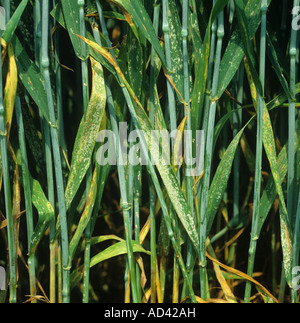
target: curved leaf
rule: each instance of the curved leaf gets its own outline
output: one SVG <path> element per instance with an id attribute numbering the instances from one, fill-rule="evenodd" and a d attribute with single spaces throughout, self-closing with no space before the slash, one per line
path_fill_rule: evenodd
<path id="1" fill-rule="evenodd" d="M 78 58 L 85 60 L 88 57 L 83 57 L 82 54 L 82 43 L 78 37 L 76 37 L 76 34 L 80 34 L 80 29 L 79 31 L 80 26 L 79 21 L 80 21 L 79 8 L 78 1 L 76 0 L 63 0 L 61 2 L 63 14 L 68 32 L 75 52 Z"/>
<path id="2" fill-rule="evenodd" d="M 49 116 L 46 92 L 45 91 L 43 78 L 37 66 L 29 57 L 18 38 L 15 34 L 12 39 L 12 43 L 14 47 L 16 63 L 17 64 L 18 74 L 20 79 L 27 91 L 34 101 L 40 110 L 47 121 L 49 122 Z"/>
<path id="3" fill-rule="evenodd" d="M 117 243 L 109 247 L 92 258 L 90 263 L 90 267 L 92 267 L 103 261 L 110 259 L 114 257 L 127 254 L 127 248 L 126 241 L 124 240 L 122 241 Z M 133 252 L 140 253 L 145 253 L 149 255 L 151 255 L 151 253 L 150 252 L 145 250 L 142 246 L 135 241 L 131 241 L 133 242 Z"/>
<path id="4" fill-rule="evenodd" d="M 82 234 L 86 228 L 91 218 L 91 217 L 95 202 L 97 193 L 97 178 L 98 180 L 97 171 L 97 167 L 96 167 L 94 172 L 92 181 L 85 208 L 78 224 L 75 232 L 71 241 L 69 245 L 70 255 L 70 259 L 72 260 Z"/>
<path id="5" fill-rule="evenodd" d="M 128 12 L 130 16 L 135 24 L 152 45 L 155 50 L 160 58 L 165 69 L 168 70 L 164 53 L 162 49 L 159 41 L 156 34 L 151 20 L 147 12 L 142 4 L 140 0 L 111 0 L 109 1 L 121 8 L 124 11 Z"/>
<path id="6" fill-rule="evenodd" d="M 27 5 L 28 1 L 29 0 L 22 0 L 18 7 L 15 11 L 13 15 L 6 25 L 6 29 L 3 34 L 3 38 L 7 43 L 11 40 L 14 33 L 17 27 L 21 17 Z"/>
<path id="7" fill-rule="evenodd" d="M 73 154 L 68 182 L 65 194 L 66 202 L 66 208 L 68 209 L 77 192 L 80 185 L 85 176 L 88 169 L 91 163 L 93 152 L 103 116 L 105 111 L 106 97 L 105 85 L 103 75 L 103 70 L 101 64 L 91 58 L 92 65 L 93 81 L 92 93 L 86 114 L 83 118 L 79 127 L 74 147 Z"/>
<path id="8" fill-rule="evenodd" d="M 208 204 L 208 225 L 207 232 L 209 235 L 213 222 L 213 221 L 218 209 L 225 192 L 231 172 L 232 166 L 234 160 L 235 154 L 237 148 L 244 131 L 253 119 L 255 117 L 252 117 L 239 133 L 235 137 L 229 146 L 224 154 L 222 159 L 216 172 L 209 191 Z"/>
<path id="9" fill-rule="evenodd" d="M 32 236 L 31 241 L 30 254 L 34 253 L 40 241 L 48 227 L 55 217 L 53 207 L 47 199 L 43 191 L 39 182 L 33 179 L 32 182 L 32 202 L 38 212 L 39 216 L 38 224 L 37 224 Z"/>

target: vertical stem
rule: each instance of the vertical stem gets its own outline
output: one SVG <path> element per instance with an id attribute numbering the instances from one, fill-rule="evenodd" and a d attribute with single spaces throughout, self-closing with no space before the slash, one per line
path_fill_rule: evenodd
<path id="1" fill-rule="evenodd" d="M 68 233 L 65 198 L 64 193 L 64 185 L 62 171 L 61 158 L 59 144 L 58 133 L 56 127 L 56 121 L 51 86 L 49 67 L 48 42 L 49 22 L 49 0 L 43 0 L 42 13 L 42 19 L 43 23 L 42 30 L 42 57 L 41 66 L 43 73 L 47 98 L 51 131 L 51 135 L 55 170 L 57 191 L 59 211 L 60 215 L 61 235 L 62 258 L 63 274 L 63 302 L 68 303 L 70 300 L 70 271 L 69 256 Z"/>
<path id="2" fill-rule="evenodd" d="M 169 0 L 163 0 L 162 4 L 163 14 L 162 30 L 164 34 L 165 51 L 167 66 L 172 71 L 171 47 L 170 38 L 169 13 Z M 175 96 L 175 92 L 171 83 L 168 79 L 167 82 L 168 104 L 169 111 L 170 121 L 170 128 L 171 132 L 176 131 L 177 127 L 177 118 Z M 175 252 L 174 265 L 173 300 L 173 302 L 178 299 L 178 295 L 179 273 L 178 262 L 176 253 Z M 180 245 L 178 242 L 180 238 L 180 233 L 179 226 L 176 224 L 174 227 L 177 237 L 178 248 L 180 249 Z M 171 142 L 172 150 L 173 152 L 174 142 L 174 138 L 171 138 Z M 180 178 L 179 167 L 177 173 L 177 178 L 180 183 Z M 170 76 L 172 81 L 173 81 L 172 76 Z"/>
<path id="3" fill-rule="evenodd" d="M 170 42 L 169 29 L 169 11 L 168 0 L 163 0 L 163 23 L 162 30 L 164 33 L 165 47 L 167 66 L 171 71 L 172 69 L 171 54 Z M 176 113 L 175 100 L 175 96 L 174 89 L 169 80 L 167 80 L 168 103 L 170 117 L 171 131 L 173 131 L 177 129 L 177 120 Z"/>
<path id="4" fill-rule="evenodd" d="M 50 127 L 48 123 L 41 112 L 39 111 L 41 126 L 45 152 L 46 171 L 47 181 L 47 196 L 50 203 L 55 210 L 54 176 L 53 174 L 52 155 L 51 148 Z M 49 236 L 50 240 L 49 246 L 50 252 L 50 302 L 55 304 L 56 294 L 56 281 L 55 277 L 56 273 L 56 250 L 55 227 L 55 219 L 50 225 L 50 232 Z M 40 67 L 42 58 L 41 54 L 42 40 L 42 22 L 41 18 L 42 10 L 42 0 L 37 0 L 34 4 L 34 14 L 35 18 L 34 22 L 35 28 L 35 61 L 36 65 Z"/>
<path id="5" fill-rule="evenodd" d="M 91 219 L 87 226 L 85 234 L 86 239 L 85 240 L 86 246 L 85 250 L 84 263 L 83 290 L 83 303 L 89 303 L 89 276 L 90 248 L 89 243 L 91 235 Z M 84 114 L 86 113 L 89 101 L 88 68 L 87 59 L 82 59 L 81 64 L 81 73 L 83 100 L 83 108 Z M 80 35 L 86 38 L 85 17 L 84 8 L 85 4 L 85 0 L 78 0 L 79 11 L 80 19 Z M 86 188 L 86 197 L 89 193 L 92 174 L 92 168 L 90 167 L 87 173 Z M 81 41 L 81 56 L 84 58 L 86 57 L 86 45 L 84 41 Z"/>
<path id="6" fill-rule="evenodd" d="M 267 18 L 266 16 L 268 8 L 267 4 L 267 0 L 262 0 L 261 11 L 262 19 L 261 26 L 260 49 L 260 79 L 262 86 L 263 93 L 260 93 L 258 99 L 257 124 L 257 133 L 256 156 L 255 181 L 254 192 L 253 219 L 252 221 L 251 238 L 249 250 L 248 268 L 247 272 L 249 276 L 253 275 L 255 257 L 258 237 L 259 212 L 260 208 L 261 179 L 262 161 L 263 137 L 263 119 L 264 97 L 265 73 L 266 49 L 266 28 Z M 252 283 L 247 280 L 244 299 L 247 304 L 250 300 Z"/>
<path id="7" fill-rule="evenodd" d="M 155 208 L 155 189 L 152 180 L 149 175 L 149 182 L 150 188 L 149 192 L 150 202 L 150 233 L 151 255 L 151 302 L 154 303 L 156 299 L 156 231 Z M 150 96 L 149 105 L 149 117 L 152 125 L 155 130 L 155 89 L 156 85 L 154 80 L 155 64 L 155 50 L 152 46 L 151 55 L 150 75 L 150 79 L 149 98 Z M 158 33 L 159 21 L 160 5 L 155 1 L 154 7 L 153 20 L 153 25 L 157 35 Z"/>
<path id="8" fill-rule="evenodd" d="M 238 225 L 239 221 L 239 216 L 240 184 L 240 149 L 241 148 L 237 147 L 236 153 L 234 161 L 234 187 L 233 210 L 233 226 Z M 243 102 L 243 94 L 244 72 L 244 67 L 241 63 L 237 76 L 237 98 L 239 102 Z M 239 110 L 233 115 L 233 137 L 240 131 L 242 123 L 242 110 L 238 108 L 235 103 L 235 108 Z"/>
<path id="9" fill-rule="evenodd" d="M 155 126 L 155 82 L 154 78 L 155 68 L 155 57 L 156 53 L 154 48 L 152 47 L 151 51 L 150 72 L 150 76 L 149 97 L 149 118 L 154 128 Z M 153 25 L 157 36 L 158 32 L 159 23 L 160 5 L 156 1 L 154 5 L 153 21 Z"/>
<path id="10" fill-rule="evenodd" d="M 200 221 L 199 229 L 200 231 L 200 277 L 201 297 L 206 300 L 208 297 L 207 278 L 206 267 L 207 262 L 206 257 L 206 249 L 207 227 L 207 217 L 208 195 L 210 183 L 211 168 L 212 164 L 213 144 L 213 139 L 215 120 L 217 103 L 215 99 L 216 94 L 219 80 L 219 69 L 221 58 L 221 53 L 224 35 L 224 14 L 225 13 L 221 12 L 218 18 L 217 43 L 214 72 L 212 88 L 211 101 L 210 107 L 206 140 L 205 171 L 204 169 L 203 184 L 201 198 Z"/>
<path id="11" fill-rule="evenodd" d="M 21 106 L 20 98 L 17 96 L 15 105 L 16 107 L 16 112 L 18 128 L 19 141 L 21 154 L 22 166 L 23 179 L 25 199 L 26 213 L 27 229 L 28 249 L 28 253 L 30 250 L 31 238 L 34 230 L 33 223 L 32 193 L 31 192 L 31 182 L 29 170 L 28 166 L 28 162 L 25 139 L 24 128 Z M 35 265 L 35 254 L 30 254 L 28 260 L 29 274 L 30 288 L 30 292 L 32 296 L 36 296 L 36 288 Z"/>
<path id="12" fill-rule="evenodd" d="M 34 4 L 34 26 L 35 34 L 34 32 L 35 46 L 35 61 L 38 67 L 41 59 L 40 53 L 41 45 L 41 27 L 42 29 L 41 22 L 41 0 L 37 0 Z"/>
<path id="13" fill-rule="evenodd" d="M 57 109 L 59 133 L 59 140 L 60 144 L 66 155 L 67 155 L 67 147 L 64 130 L 64 123 L 62 93 L 62 82 L 61 67 L 58 60 L 60 59 L 60 39 L 59 35 L 61 35 L 57 32 L 53 35 L 54 41 L 54 53 L 57 58 L 55 61 L 55 65 L 56 85 L 56 93 Z M 64 169 L 67 168 L 66 162 L 65 161 L 63 157 L 62 160 Z M 53 0 L 53 6 L 57 5 L 57 0 Z M 55 19 L 54 21 L 54 25 L 56 23 Z"/>
<path id="14" fill-rule="evenodd" d="M 184 89 L 184 99 L 187 105 L 187 112 L 186 110 L 187 119 L 185 140 L 186 166 L 186 181 L 187 183 L 186 188 L 187 198 L 188 204 L 193 216 L 194 214 L 194 205 L 193 186 L 193 182 L 192 159 L 193 161 L 192 147 L 193 137 L 192 139 L 191 131 L 192 127 L 191 122 L 190 96 L 190 82 L 188 55 L 188 24 L 189 2 L 188 0 L 183 0 L 182 9 L 182 29 L 181 33 L 182 37 L 183 59 L 183 67 Z M 188 239 L 187 252 L 187 269 L 190 274 L 190 278 L 192 283 L 193 275 L 193 270 L 192 270 L 194 259 L 194 249 L 191 241 Z"/>
<path id="15" fill-rule="evenodd" d="M 135 235 L 135 241 L 140 244 L 140 211 L 141 189 L 141 175 L 142 177 L 141 169 L 141 165 L 136 165 L 138 166 L 134 166 L 134 195 L 133 199 L 134 207 L 133 211 L 134 213 Z M 136 264 L 136 282 L 137 286 L 138 298 L 140 300 L 142 299 L 141 288 L 140 289 L 141 283 L 141 272 L 138 264 Z"/>
<path id="16" fill-rule="evenodd" d="M 14 304 L 17 300 L 16 292 L 17 276 L 17 264 L 16 245 L 15 226 L 12 215 L 11 194 L 11 189 L 9 179 L 9 172 L 7 154 L 6 139 L 6 135 L 4 135 L 6 130 L 5 125 L 5 108 L 3 105 L 3 99 L 2 76 L 2 66 L 0 66 L 0 84 L 1 82 L 0 90 L 0 120 L 2 116 L 3 116 L 3 126 L 1 119 L 0 122 L 0 130 L 3 134 L 1 141 L 2 165 L 3 171 L 4 189 L 7 219 L 8 235 L 9 253 L 10 271 L 10 275 L 12 275 L 10 279 L 11 288 L 10 289 L 10 302 Z M 4 3 L 6 25 L 10 19 L 10 0 L 5 0 Z M 4 156 L 3 152 L 4 147 L 6 151 Z M 2 52 L 1 47 L 0 43 L 0 52 Z"/>
<path id="17" fill-rule="evenodd" d="M 299 256 L 300 236 L 300 193 L 299 193 L 297 209 L 294 238 L 292 253 L 292 270 L 299 265 Z M 297 288 L 294 287 L 296 286 L 292 286 L 292 301 L 293 303 L 297 303 L 298 299 L 298 295 Z"/>
<path id="18" fill-rule="evenodd" d="M 4 0 L 4 4 L 6 17 L 5 16 L 6 20 L 6 22 L 7 24 L 10 19 L 11 14 L 9 13 L 11 12 L 10 7 L 10 0 Z"/>
<path id="19" fill-rule="evenodd" d="M 85 113 L 89 102 L 89 96 L 88 75 L 88 69 L 87 60 L 85 59 L 81 61 L 82 79 L 83 102 L 83 104 L 84 111 Z M 85 0 L 78 0 L 79 9 L 80 13 L 80 35 L 84 37 L 86 36 L 85 20 L 85 16 L 84 11 Z M 86 43 L 83 41 L 81 41 L 81 55 L 86 58 Z"/>
<path id="20" fill-rule="evenodd" d="M 91 219 L 85 230 L 84 237 L 85 237 L 85 241 L 84 260 L 84 267 L 83 286 L 83 303 L 88 303 L 89 301 L 89 287 L 90 267 L 90 260 L 91 240 L 92 230 Z"/>
<path id="21" fill-rule="evenodd" d="M 296 188 L 296 167 L 295 148 L 296 116 L 295 102 L 296 98 L 295 88 L 296 80 L 296 68 L 297 46 L 297 38 L 298 32 L 293 27 L 291 32 L 290 53 L 290 90 L 293 100 L 289 101 L 288 126 L 288 169 L 287 192 L 287 208 L 290 222 L 293 228 L 295 222 Z M 294 0 L 294 7 L 299 6 L 299 0 Z"/>
<path id="22" fill-rule="evenodd" d="M 133 252 L 132 237 L 131 233 L 132 233 L 130 214 L 131 205 L 128 201 L 128 194 L 126 186 L 126 182 L 124 166 L 123 157 L 121 152 L 119 131 L 117 123 L 117 119 L 114 108 L 114 104 L 110 88 L 105 81 L 106 86 L 107 100 L 111 121 L 112 129 L 116 137 L 117 141 L 116 152 L 117 150 L 117 163 L 119 179 L 121 190 L 121 206 L 123 210 L 125 232 L 126 236 L 127 252 L 127 256 L 130 274 L 130 279 L 132 291 L 132 298 L 134 303 L 138 303 L 138 298 L 136 282 L 135 263 Z M 108 32 L 105 24 L 105 20 L 103 14 L 102 8 L 99 2 L 97 0 L 97 8 L 99 13 L 102 32 L 106 40 L 108 47 L 113 48 L 108 37 Z"/>
<path id="23" fill-rule="evenodd" d="M 296 130 L 296 116 L 295 101 L 291 101 L 289 104 L 289 133 L 288 156 L 288 203 L 287 205 L 289 217 L 293 228 L 295 230 L 294 235 L 293 247 L 292 256 L 292 269 L 297 266 L 298 266 L 299 258 L 300 228 L 299 230 L 300 222 L 300 193 L 299 193 L 297 209 L 296 206 L 297 202 L 296 201 L 297 184 L 296 165 L 295 144 L 296 138 L 295 134 Z M 295 86 L 296 80 L 296 71 L 297 45 L 297 40 L 298 32 L 293 27 L 291 32 L 290 55 L 290 88 L 291 94 L 293 99 L 296 100 Z M 294 287 L 292 290 L 292 302 L 297 304 L 297 291 Z M 299 0 L 294 0 L 294 7 L 299 6 Z"/>
<path id="24" fill-rule="evenodd" d="M 156 244 L 156 229 L 155 212 L 155 208 L 156 198 L 155 189 L 151 179 L 150 177 L 149 180 L 151 182 L 150 187 L 150 233 L 151 255 L 151 303 L 155 303 L 156 299 L 156 272 L 157 274 L 156 267 L 156 249 L 157 251 Z"/>
<path id="25" fill-rule="evenodd" d="M 0 145 L 2 161 L 3 175 L 4 192 L 5 202 L 5 207 L 7 223 L 8 246 L 9 252 L 9 262 L 10 284 L 10 303 L 16 303 L 17 299 L 17 283 L 16 260 L 17 262 L 16 253 L 16 245 L 14 227 L 14 223 L 12 213 L 11 187 L 10 183 L 8 162 L 7 149 L 6 137 L 5 118 L 5 110 L 3 104 L 3 97 L 2 74 L 2 65 L 0 62 Z M 0 54 L 2 50 L 0 43 Z"/>
<path id="26" fill-rule="evenodd" d="M 130 214 L 131 205 L 128 201 L 128 194 L 126 186 L 126 181 L 125 177 L 124 164 L 123 162 L 119 163 L 119 159 L 123 160 L 123 156 L 121 156 L 120 138 L 116 114 L 115 116 L 114 105 L 112 95 L 110 88 L 105 81 L 106 86 L 107 100 L 111 121 L 112 129 L 116 137 L 116 142 L 117 146 L 116 148 L 117 154 L 118 166 L 117 164 L 121 191 L 121 206 L 123 211 L 125 232 L 126 236 L 127 254 L 128 263 L 130 275 L 130 279 L 132 292 L 132 299 L 134 303 L 138 303 L 138 298 L 136 282 L 135 264 L 133 252 L 132 237 L 132 232 Z"/>
<path id="27" fill-rule="evenodd" d="M 207 80 L 205 97 L 204 102 L 204 109 L 202 125 L 202 130 L 203 128 L 205 139 L 207 136 L 207 132 L 209 115 L 210 99 L 210 98 L 212 83 L 213 65 L 215 56 L 216 44 L 217 20 L 216 22 L 216 20 L 212 23 L 211 32 L 211 37 L 210 52 L 208 65 L 208 69 Z M 200 205 L 200 201 L 202 192 L 202 184 L 203 180 L 202 180 L 198 182 L 197 193 L 197 204 Z M 200 213 L 197 207 L 197 216 L 198 218 Z M 213 3 L 214 5 L 216 0 L 214 0 Z M 198 223 L 200 221 L 199 217 L 198 219 Z"/>

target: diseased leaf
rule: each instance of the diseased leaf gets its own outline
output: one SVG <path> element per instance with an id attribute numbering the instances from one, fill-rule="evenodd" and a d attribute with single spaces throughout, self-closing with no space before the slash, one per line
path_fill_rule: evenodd
<path id="1" fill-rule="evenodd" d="M 11 43 L 9 43 L 8 46 L 8 71 L 6 79 L 6 83 L 4 91 L 4 102 L 3 102 L 6 112 L 6 129 L 9 137 L 11 126 L 14 108 L 18 81 L 17 68 L 14 55 L 13 48 Z"/>
<path id="2" fill-rule="evenodd" d="M 26 52 L 18 38 L 14 35 L 12 39 L 12 43 L 14 48 L 16 61 L 18 72 L 19 77 L 24 86 L 29 94 L 35 102 L 38 107 L 47 121 L 49 122 L 49 116 L 48 109 L 47 98 L 44 86 L 44 82 L 39 70 L 37 66 L 32 61 L 28 56 Z"/>
<path id="3" fill-rule="evenodd" d="M 106 94 L 102 67 L 98 62 L 91 58 L 93 78 L 92 92 L 89 104 L 85 115 L 82 119 L 81 123 L 79 127 L 74 147 L 73 154 L 68 182 L 65 194 L 66 202 L 66 208 L 68 209 L 72 201 L 75 196 L 80 185 L 85 176 L 88 169 L 91 164 L 92 156 L 98 134 L 103 116 L 104 116 L 106 100 Z"/>
<path id="4" fill-rule="evenodd" d="M 263 226 L 268 215 L 277 195 L 277 191 L 275 183 L 272 175 L 271 173 L 261 198 L 260 205 L 260 215 L 258 232 L 260 232 Z M 280 176 L 280 182 L 281 184 L 284 180 L 286 176 L 288 168 L 287 157 L 287 147 L 284 147 L 281 151 L 278 157 L 278 164 L 282 166 L 280 168 L 279 166 Z"/>
<path id="5" fill-rule="evenodd" d="M 208 204 L 208 222 L 207 233 L 209 234 L 216 214 L 228 184 L 229 177 L 231 173 L 232 166 L 234 159 L 235 153 L 241 138 L 246 128 L 250 123 L 253 119 L 252 117 L 249 121 L 235 137 L 229 146 L 224 154 L 216 172 L 209 191 Z"/>
<path id="6" fill-rule="evenodd" d="M 41 187 L 39 182 L 33 179 L 32 182 L 31 195 L 32 193 L 32 202 L 38 212 L 39 216 L 38 222 L 32 236 L 31 241 L 30 254 L 35 253 L 37 247 L 41 239 L 51 223 L 54 219 L 55 214 L 53 208 L 50 203 L 47 199 Z"/>
<path id="7" fill-rule="evenodd" d="M 281 235 L 281 240 L 283 255 L 283 259 L 287 283 L 291 286 L 291 280 L 292 250 L 292 246 L 293 236 L 289 219 L 280 178 L 279 165 L 277 160 L 277 156 L 274 133 L 268 109 L 264 101 L 263 120 L 263 143 L 270 166 L 279 199 L 280 211 Z M 249 82 L 254 105 L 257 110 L 258 95 L 257 90 L 257 84 L 255 84 L 255 80 L 252 76 L 251 72 L 247 64 L 245 64 Z"/>
<path id="8" fill-rule="evenodd" d="M 219 82 L 217 94 L 217 97 L 220 98 L 235 75 L 243 59 L 244 55 L 243 43 L 241 39 L 241 35 L 238 28 L 235 28 L 231 35 L 229 43 L 222 59 L 220 67 Z M 260 11 L 261 7 L 261 0 L 252 0 L 247 2 L 244 12 L 245 14 L 245 19 L 247 20 L 249 29 L 248 32 L 248 38 L 252 39 L 256 32 L 259 26 L 261 17 Z"/>
<path id="9" fill-rule="evenodd" d="M 209 21 L 205 35 L 201 48 L 201 54 L 197 62 L 195 69 L 195 76 L 194 87 L 192 97 L 191 110 L 191 114 L 192 130 L 199 130 L 200 124 L 203 108 L 206 90 L 207 77 L 208 73 L 208 67 L 210 51 L 211 41 L 211 30 L 212 24 L 215 20 L 219 14 L 224 8 L 228 2 L 228 0 L 218 0 L 212 10 Z"/>
<path id="10" fill-rule="evenodd" d="M 71 41 L 75 52 L 78 58 L 84 60 L 88 57 L 83 57 L 82 54 L 82 43 L 79 38 L 75 35 L 80 34 L 80 25 L 79 21 L 80 21 L 79 9 L 78 0 L 63 0 L 62 2 L 61 0 L 62 10 L 63 14 L 67 30 L 68 30 Z"/>
<path id="11" fill-rule="evenodd" d="M 127 46 L 128 50 L 128 71 L 130 82 L 134 91 L 139 99 L 141 99 L 142 92 L 143 72 L 143 54 L 142 47 L 139 41 L 133 33 L 134 32 L 129 32 L 128 38 L 128 42 Z"/>
<path id="12" fill-rule="evenodd" d="M 177 89 L 183 98 L 183 61 L 182 42 L 181 29 L 182 29 L 177 7 L 175 0 L 170 0 L 169 3 L 169 29 L 170 45 L 170 49 L 172 68 L 172 75 L 174 83 Z M 178 97 L 179 100 L 182 101 L 179 95 Z"/>
<path id="13" fill-rule="evenodd" d="M 150 42 L 160 58 L 164 67 L 167 71 L 167 66 L 164 53 L 160 45 L 160 43 L 157 37 L 151 20 L 147 12 L 139 0 L 110 0 L 110 2 L 120 7 L 123 11 L 128 12 L 133 21 L 134 24 L 139 28 L 141 32 L 148 40 Z"/>
<path id="14" fill-rule="evenodd" d="M 70 253 L 70 259 L 72 260 L 77 247 L 79 243 L 80 239 L 90 220 L 96 199 L 97 191 L 97 179 L 98 181 L 97 167 L 96 167 L 94 172 L 92 181 L 90 189 L 85 207 L 78 224 L 75 232 L 69 245 Z"/>

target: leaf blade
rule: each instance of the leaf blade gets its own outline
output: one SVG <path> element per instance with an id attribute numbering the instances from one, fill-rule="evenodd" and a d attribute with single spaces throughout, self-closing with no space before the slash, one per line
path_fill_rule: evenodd
<path id="1" fill-rule="evenodd" d="M 105 86 L 104 81 L 102 65 L 91 58 L 93 78 L 93 87 L 91 96 L 87 111 L 81 122 L 77 135 L 74 147 L 71 168 L 65 193 L 66 203 L 66 208 L 68 209 L 72 201 L 75 196 L 82 181 L 91 163 L 92 155 L 105 110 L 106 98 Z"/>

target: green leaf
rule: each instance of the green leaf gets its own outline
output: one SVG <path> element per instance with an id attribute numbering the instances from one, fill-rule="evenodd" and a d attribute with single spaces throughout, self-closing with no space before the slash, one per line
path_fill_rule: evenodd
<path id="1" fill-rule="evenodd" d="M 211 41 L 211 32 L 212 24 L 215 20 L 219 14 L 225 7 L 229 0 L 218 0 L 212 10 L 209 21 L 206 31 L 205 37 L 201 49 L 201 54 L 199 59 L 199 63 L 196 64 L 195 71 L 196 75 L 195 76 L 194 87 L 192 97 L 191 110 L 191 114 L 192 130 L 199 130 L 201 117 L 204 103 L 206 88 L 208 69 Z"/>
<path id="2" fill-rule="evenodd" d="M 127 250 L 126 241 L 124 240 L 122 241 L 117 243 L 109 247 L 92 258 L 90 263 L 90 267 L 92 267 L 104 261 L 112 258 L 118 256 L 127 254 Z M 144 253 L 150 255 L 152 254 L 150 252 L 145 250 L 142 246 L 135 241 L 131 241 L 133 242 L 133 252 L 138 253 Z"/>
<path id="3" fill-rule="evenodd" d="M 92 245 L 98 244 L 107 241 L 112 240 L 116 240 L 120 242 L 121 242 L 125 239 L 123 239 L 115 235 L 103 235 L 105 236 L 101 236 L 93 237 L 91 238 L 90 243 Z M 85 247 L 85 242 L 83 242 L 80 248 L 80 251 L 83 251 Z"/>
<path id="4" fill-rule="evenodd" d="M 128 12 L 135 25 L 139 28 L 141 33 L 145 36 L 152 45 L 155 50 L 160 58 L 165 69 L 168 70 L 164 53 L 162 49 L 159 41 L 156 34 L 151 20 L 141 1 L 137 0 L 114 0 L 113 2 L 119 6 L 122 10 Z"/>
<path id="5" fill-rule="evenodd" d="M 288 99 L 292 101 L 293 100 L 289 87 L 288 83 L 282 72 L 281 66 L 280 66 L 276 51 L 274 47 L 271 39 L 268 32 L 267 33 L 267 42 L 268 50 L 267 52 L 273 67 L 279 80 L 282 87 Z"/>
<path id="6" fill-rule="evenodd" d="M 87 111 L 80 124 L 75 142 L 69 177 L 65 194 L 66 202 L 66 208 L 68 209 L 72 201 L 75 196 L 82 181 L 83 180 L 88 169 L 91 164 L 92 156 L 98 134 L 101 124 L 102 119 L 104 115 L 106 102 L 106 93 L 102 67 L 98 62 L 91 58 L 92 65 L 93 83 L 91 96 Z"/>
<path id="7" fill-rule="evenodd" d="M 277 156 L 274 133 L 268 109 L 264 101 L 263 122 L 263 143 L 270 166 L 279 199 L 280 212 L 281 232 L 281 241 L 283 253 L 283 260 L 287 282 L 291 287 L 291 282 L 292 246 L 293 236 L 290 224 L 287 210 L 282 187 L 280 178 L 279 165 L 277 160 Z M 255 80 L 252 76 L 247 64 L 245 64 L 249 82 L 254 104 L 257 110 L 258 95 L 256 90 L 257 88 L 257 84 L 255 84 Z"/>
<path id="8" fill-rule="evenodd" d="M 208 235 L 210 231 L 216 214 L 225 192 L 231 172 L 232 166 L 234 160 L 235 154 L 237 148 L 244 131 L 253 119 L 253 116 L 244 127 L 240 131 L 235 137 L 228 147 L 224 154 L 216 172 L 209 191 L 208 204 Z"/>
<path id="9" fill-rule="evenodd" d="M 77 247 L 82 235 L 88 224 L 91 218 L 91 217 L 95 202 L 97 193 L 97 182 L 98 178 L 97 173 L 97 168 L 96 166 L 94 173 L 90 189 L 85 207 L 85 208 L 82 214 L 79 222 L 76 228 L 76 230 L 71 241 L 69 245 L 70 255 L 70 259 L 72 260 Z"/>
<path id="10" fill-rule="evenodd" d="M 229 43 L 222 59 L 220 67 L 219 82 L 217 94 L 217 97 L 220 98 L 224 92 L 235 75 L 240 65 L 245 54 L 244 55 L 243 43 L 239 29 L 239 27 L 236 27 L 231 35 Z M 260 24 L 261 16 L 261 0 L 249 0 L 245 8 L 244 12 L 248 27 L 248 38 L 251 40 L 255 34 Z"/>
<path id="11" fill-rule="evenodd" d="M 56 6 L 53 9 L 50 14 L 62 27 L 66 29 L 66 25 L 62 9 L 62 5 L 61 2 L 58 2 Z"/>
<path id="12" fill-rule="evenodd" d="M 29 94 L 32 98 L 40 110 L 47 121 L 49 122 L 49 118 L 47 98 L 44 86 L 44 82 L 39 70 L 35 63 L 30 59 L 18 38 L 14 35 L 12 39 L 12 43 L 14 47 L 15 56 L 18 72 L 19 77 L 24 86 Z"/>
<path id="13" fill-rule="evenodd" d="M 245 55 L 246 55 L 251 73 L 253 78 L 254 78 L 254 83 L 256 84 L 256 88 L 259 92 L 260 96 L 261 95 L 263 94 L 263 90 L 261 82 L 255 68 L 255 60 L 253 47 L 251 41 L 249 37 L 249 33 L 250 27 L 249 29 L 248 21 L 243 10 L 243 1 L 241 0 L 235 0 L 235 4 L 238 20 L 237 18 L 238 23 L 238 27 Z"/>
<path id="14" fill-rule="evenodd" d="M 267 103 L 267 107 L 269 111 L 276 108 L 277 107 L 287 102 L 288 100 L 288 98 L 285 92 L 286 91 L 282 91 L 279 95 L 269 102 Z M 295 92 L 297 96 L 300 92 L 300 83 L 299 83 L 297 84 L 296 85 Z"/>
<path id="15" fill-rule="evenodd" d="M 78 0 L 63 0 L 62 2 L 61 0 L 62 9 L 67 30 L 68 30 L 71 41 L 75 52 L 78 58 L 84 60 L 88 57 L 83 57 L 82 54 L 82 43 L 80 39 L 75 35 L 80 34 L 80 26 L 79 22 L 80 20 L 79 9 Z"/>
<path id="16" fill-rule="evenodd" d="M 292 247 L 293 238 L 290 224 L 289 220 L 286 206 L 283 192 L 281 184 L 279 168 L 282 167 L 277 160 L 276 148 L 273 130 L 268 110 L 264 103 L 264 117 L 263 138 L 263 142 L 266 153 L 269 160 L 270 165 L 276 188 L 279 197 L 280 207 L 281 234 L 281 238 L 283 254 L 285 271 L 287 282 L 291 287 L 291 281 Z"/>
<path id="17" fill-rule="evenodd" d="M 142 47 L 138 39 L 137 39 L 132 31 L 130 31 L 128 37 L 127 47 L 128 49 L 128 73 L 131 85 L 138 98 L 140 99 L 142 94 L 143 71 L 143 54 Z"/>
<path id="18" fill-rule="evenodd" d="M 31 187 L 32 195 L 32 202 L 38 212 L 39 216 L 38 222 L 34 231 L 32 235 L 30 247 L 30 254 L 35 253 L 37 247 L 41 239 L 51 223 L 55 218 L 53 207 L 47 199 L 43 191 L 39 182 L 33 179 L 32 182 L 32 189 Z"/>
<path id="19" fill-rule="evenodd" d="M 172 0 L 169 3 L 169 14 L 168 18 L 169 22 L 170 51 L 171 56 L 172 70 L 172 75 L 174 83 L 177 89 L 180 93 L 183 98 L 183 89 L 184 85 L 183 84 L 184 80 L 183 79 L 183 62 L 182 39 L 181 32 L 182 28 L 178 12 L 178 8 L 176 2 Z M 183 101 L 180 97 L 177 92 L 177 96 L 180 101 Z"/>
<path id="20" fill-rule="evenodd" d="M 260 205 L 260 215 L 258 232 L 260 232 L 269 213 L 272 206 L 277 195 L 277 191 L 273 176 L 271 173 L 261 198 Z M 286 176 L 288 170 L 287 153 L 287 147 L 285 146 L 281 151 L 278 157 L 278 164 L 282 166 L 279 168 L 280 174 L 280 182 L 282 183 L 284 180 Z"/>
<path id="21" fill-rule="evenodd" d="M 116 80 L 118 80 L 117 74 L 116 73 L 113 67 L 98 53 L 94 51 L 92 47 L 88 47 L 88 54 L 90 55 L 101 63 L 103 67 L 105 67 L 111 74 L 115 76 Z M 64 28 L 66 29 L 66 24 L 65 19 L 63 14 L 61 2 L 59 2 L 54 8 L 51 12 L 52 17 Z M 86 38 L 92 41 L 95 41 L 94 37 L 91 34 L 87 29 L 86 32 Z M 102 35 L 100 35 L 102 42 L 106 43 L 105 42 L 105 40 Z M 121 14 L 120 16 L 124 18 Z"/>
<path id="22" fill-rule="evenodd" d="M 29 0 L 22 0 L 21 2 L 15 11 L 13 15 L 9 21 L 6 26 L 6 29 L 3 34 L 3 38 L 6 42 L 6 43 L 10 42 L 19 23 L 21 17 L 27 5 L 28 1 Z"/>
<path id="23" fill-rule="evenodd" d="M 193 46 L 193 54 L 197 65 L 199 63 L 198 59 L 199 59 L 201 53 L 201 49 L 202 41 L 200 32 L 199 27 L 199 23 L 198 19 L 196 3 L 195 0 L 191 0 L 189 9 L 190 9 L 189 17 L 188 30 L 192 40 Z"/>

